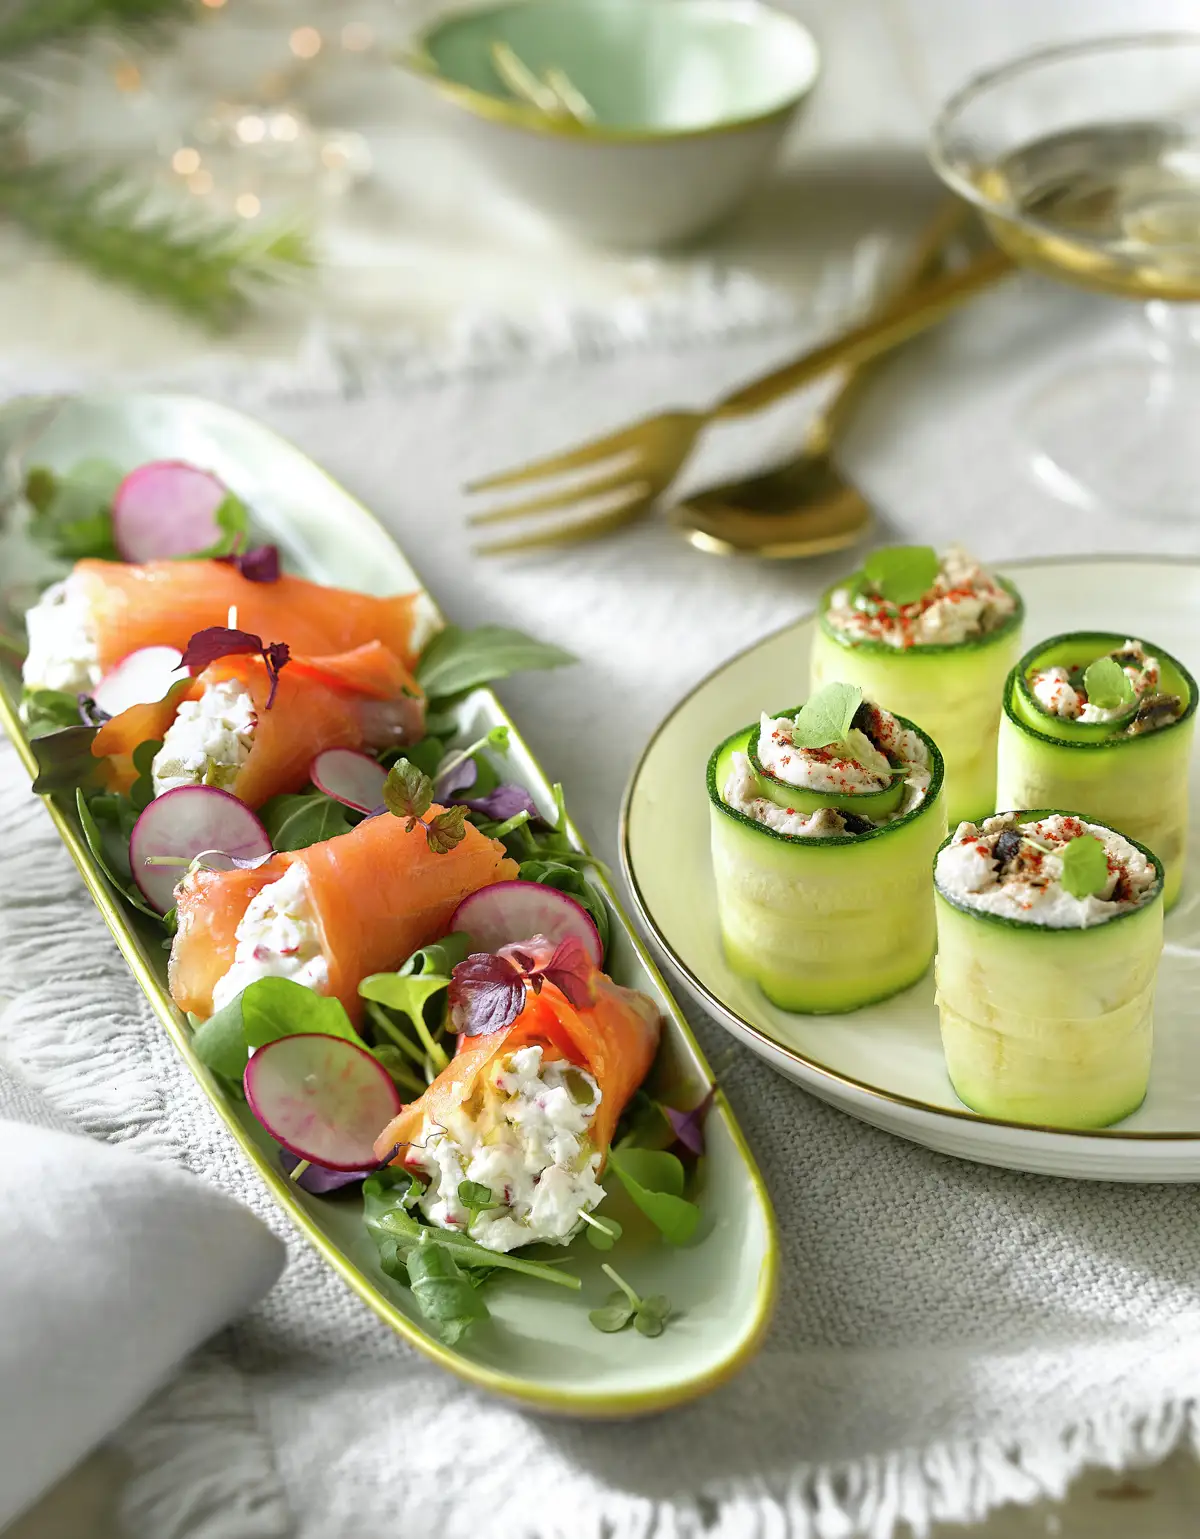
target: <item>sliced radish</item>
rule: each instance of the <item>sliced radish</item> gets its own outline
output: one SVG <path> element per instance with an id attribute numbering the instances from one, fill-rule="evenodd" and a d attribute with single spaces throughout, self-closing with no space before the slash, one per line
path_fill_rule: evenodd
<path id="1" fill-rule="evenodd" d="M 227 791 L 205 786 L 185 786 L 172 789 L 149 803 L 134 825 L 130 839 L 130 866 L 137 886 L 151 905 L 164 914 L 174 905 L 174 892 L 186 866 L 199 854 L 218 850 L 238 860 L 253 861 L 272 852 L 271 841 L 258 817 L 245 804 Z"/>
<path id="2" fill-rule="evenodd" d="M 315 757 L 310 767 L 310 778 L 318 789 L 335 800 L 356 810 L 371 813 L 383 806 L 383 790 L 388 774 L 379 763 L 368 755 L 351 749 L 334 748 L 323 751 Z"/>
<path id="3" fill-rule="evenodd" d="M 595 923 L 587 912 L 575 899 L 553 887 L 529 881 L 514 880 L 502 882 L 480 889 L 462 900 L 452 918 L 449 929 L 466 933 L 479 950 L 495 952 L 505 945 L 542 935 L 554 945 L 571 935 L 581 941 L 597 967 L 603 964 L 603 947 Z"/>
<path id="4" fill-rule="evenodd" d="M 179 682 L 179 672 L 182 662 L 182 654 L 176 647 L 156 645 L 139 649 L 129 654 L 105 675 L 93 693 L 96 705 L 110 716 L 115 716 L 135 705 L 155 703 L 163 699 L 173 684 Z"/>
<path id="5" fill-rule="evenodd" d="M 291 1153 L 333 1170 L 358 1171 L 378 1165 L 373 1143 L 403 1105 L 391 1076 L 371 1054 L 347 1040 L 325 1034 L 305 1033 L 281 1037 L 254 1052 L 245 1070 L 244 1087 L 251 1110 L 267 1132 Z"/>
<path id="6" fill-rule="evenodd" d="M 181 461 L 157 461 L 143 465 L 129 474 L 121 483 L 114 496 L 112 508 L 114 540 L 119 553 L 125 561 L 140 562 L 192 554 L 217 544 L 222 533 L 214 515 L 228 494 L 224 484 L 213 474 Z"/>

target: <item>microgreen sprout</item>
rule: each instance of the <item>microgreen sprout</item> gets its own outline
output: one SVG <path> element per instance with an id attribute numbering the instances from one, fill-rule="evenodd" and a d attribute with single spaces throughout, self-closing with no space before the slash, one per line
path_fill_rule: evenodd
<path id="1" fill-rule="evenodd" d="M 653 1295 L 643 1298 L 608 1264 L 604 1262 L 601 1269 L 617 1286 L 620 1291 L 610 1294 L 605 1306 L 589 1312 L 589 1320 L 596 1330 L 606 1333 L 615 1333 L 622 1330 L 632 1321 L 639 1332 L 649 1338 L 661 1335 L 671 1312 L 670 1300 L 664 1295 Z"/>

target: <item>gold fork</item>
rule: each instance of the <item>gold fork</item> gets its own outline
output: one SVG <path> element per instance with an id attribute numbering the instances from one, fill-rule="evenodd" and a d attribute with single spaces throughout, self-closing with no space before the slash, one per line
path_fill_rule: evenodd
<path id="1" fill-rule="evenodd" d="M 478 554 L 492 554 L 578 542 L 610 532 L 643 517 L 675 478 L 702 430 L 713 422 L 752 414 L 837 367 L 854 367 L 908 340 L 1009 272 L 1014 263 L 994 247 L 977 256 L 960 270 L 948 273 L 897 299 L 893 305 L 847 332 L 724 397 L 706 411 L 664 411 L 578 447 L 471 483 L 465 490 L 473 493 L 529 484 L 595 466 L 601 473 L 586 482 L 542 493 L 468 518 L 476 526 L 559 512 L 567 513 L 583 500 L 624 493 L 614 506 L 599 513 L 524 535 L 477 545 Z"/>

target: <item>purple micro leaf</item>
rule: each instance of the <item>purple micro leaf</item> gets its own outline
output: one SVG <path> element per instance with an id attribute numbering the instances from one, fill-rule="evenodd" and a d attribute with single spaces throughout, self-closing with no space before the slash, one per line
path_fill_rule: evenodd
<path id="1" fill-rule="evenodd" d="M 99 707 L 91 695 L 81 692 L 77 696 L 79 713 L 82 723 L 87 726 L 98 727 L 112 719 L 110 714 Z"/>
<path id="2" fill-rule="evenodd" d="M 280 559 L 278 547 L 269 543 L 246 551 L 215 558 L 220 562 L 234 566 L 243 577 L 252 582 L 275 583 L 280 577 Z"/>
<path id="3" fill-rule="evenodd" d="M 509 943 L 500 948 L 497 955 L 510 962 L 521 974 L 530 975 L 537 967 L 537 958 L 535 953 L 527 949 L 528 945 L 537 943 L 548 944 L 542 937 L 533 937 L 530 942 Z"/>
<path id="4" fill-rule="evenodd" d="M 578 936 L 569 935 L 558 944 L 549 960 L 540 971 L 545 980 L 557 988 L 576 1010 L 592 1007 L 596 1002 L 595 966 Z"/>
<path id="5" fill-rule="evenodd" d="M 505 956 L 476 952 L 454 968 L 448 993 L 451 1024 L 458 1034 L 464 1036 L 485 1035 L 508 1027 L 522 1011 L 525 999 L 525 984 L 520 972 Z"/>
<path id="6" fill-rule="evenodd" d="M 180 668 L 188 670 L 195 677 L 212 663 L 225 656 L 249 654 L 264 654 L 264 645 L 261 637 L 244 631 L 215 626 L 201 630 L 192 636 L 184 650 Z"/>
<path id="7" fill-rule="evenodd" d="M 270 691 L 264 707 L 269 711 L 273 705 L 278 685 L 280 672 L 290 659 L 290 649 L 286 643 L 274 642 L 261 649 L 264 661 L 271 682 Z"/>
<path id="8" fill-rule="evenodd" d="M 689 1152 L 698 1157 L 704 1153 L 703 1123 L 715 1096 L 715 1086 L 710 1088 L 701 1102 L 691 1110 L 686 1112 L 664 1105 L 662 1109 L 674 1132 L 677 1142 L 681 1143 Z"/>
<path id="9" fill-rule="evenodd" d="M 455 799 L 468 809 L 497 822 L 505 822 L 522 811 L 527 811 L 531 818 L 537 816 L 537 809 L 525 788 L 514 784 L 501 784 L 485 796 L 472 799 L 459 797 Z"/>
<path id="10" fill-rule="evenodd" d="M 315 1195 L 323 1195 L 364 1179 L 378 1167 L 351 1172 L 331 1169 L 311 1161 L 307 1167 L 295 1180 L 294 1184 Z M 301 1162 L 297 1156 L 288 1150 L 280 1148 L 279 1159 L 284 1170 L 289 1174 Z"/>
<path id="11" fill-rule="evenodd" d="M 477 780 L 478 770 L 474 759 L 468 758 L 452 766 L 448 771 L 435 777 L 434 799 L 443 805 L 463 799 L 456 794 L 470 788 Z"/>

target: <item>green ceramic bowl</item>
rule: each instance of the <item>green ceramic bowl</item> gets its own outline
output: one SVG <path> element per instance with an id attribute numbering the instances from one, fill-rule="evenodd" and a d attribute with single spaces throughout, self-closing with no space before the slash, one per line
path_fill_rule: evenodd
<path id="1" fill-rule="evenodd" d="M 510 188 L 564 226 L 600 242 L 630 246 L 665 244 L 694 234 L 731 212 L 766 168 L 818 72 L 818 52 L 811 34 L 794 19 L 754 0 L 511 0 L 507 4 L 444 16 L 425 31 L 409 60 L 456 110 L 460 128 Z M 501 41 L 538 77 L 550 68 L 562 71 L 594 110 L 594 122 L 583 123 L 542 113 L 511 92 L 494 65 L 492 47 Z"/>

